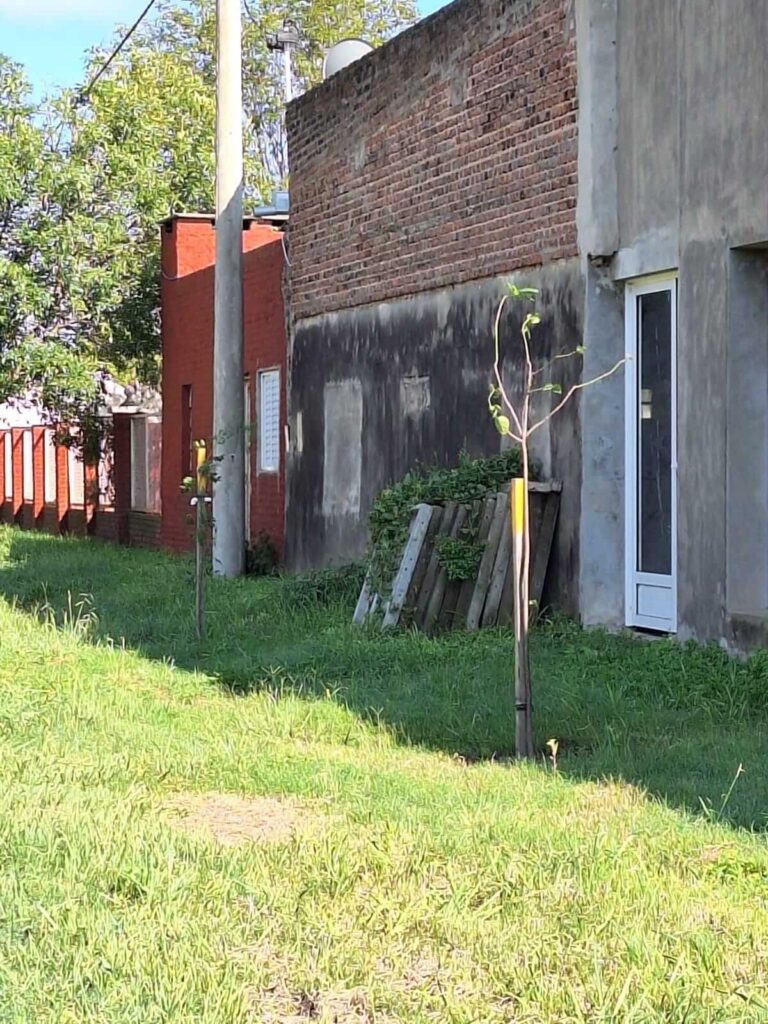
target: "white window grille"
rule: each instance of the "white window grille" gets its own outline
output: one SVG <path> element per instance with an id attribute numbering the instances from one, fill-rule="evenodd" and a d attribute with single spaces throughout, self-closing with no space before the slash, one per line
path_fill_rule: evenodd
<path id="1" fill-rule="evenodd" d="M 279 472 L 280 462 L 280 372 L 278 369 L 259 372 L 258 461 L 259 472 L 274 473 Z"/>

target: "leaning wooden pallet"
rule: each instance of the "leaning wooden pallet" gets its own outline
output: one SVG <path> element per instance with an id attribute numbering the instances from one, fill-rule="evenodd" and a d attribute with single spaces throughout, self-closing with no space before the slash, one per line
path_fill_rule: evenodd
<path id="1" fill-rule="evenodd" d="M 462 505 L 450 501 L 436 505 L 419 504 L 414 508 L 409 532 L 387 599 L 383 601 L 366 578 L 355 612 L 354 621 L 360 624 L 376 616 L 381 607 L 382 628 L 389 629 L 401 624 L 410 625 L 429 633 L 457 628 L 469 630 L 511 625 L 513 604 L 512 583 L 512 549 L 509 513 L 509 493 L 508 489 Z M 531 568 L 531 598 L 534 607 L 540 607 L 550 559 L 560 502 L 561 484 L 554 482 L 530 484 L 532 549 Z M 477 563 L 472 572 L 463 577 L 452 576 L 446 563 L 445 548 L 449 543 L 465 543 L 467 552 L 477 552 Z"/>

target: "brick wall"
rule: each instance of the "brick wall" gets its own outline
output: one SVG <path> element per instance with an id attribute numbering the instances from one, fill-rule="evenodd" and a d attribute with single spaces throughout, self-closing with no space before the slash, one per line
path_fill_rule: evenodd
<path id="1" fill-rule="evenodd" d="M 215 238 L 212 221 L 206 219 L 178 217 L 166 223 L 162 235 L 163 432 L 162 437 L 162 544 L 176 551 L 191 549 L 193 538 L 188 495 L 180 491 L 186 461 L 181 450 L 184 432 L 183 387 L 192 387 L 191 438 L 210 440 L 213 430 L 213 323 Z M 253 407 L 249 421 L 254 423 L 257 371 L 275 367 L 281 370 L 281 424 L 285 422 L 285 388 L 286 342 L 282 284 L 284 261 L 281 233 L 268 226 L 252 222 L 243 232 L 244 264 L 244 372 L 250 376 Z M 267 531 L 281 551 L 284 532 L 284 433 L 281 429 L 281 471 L 277 474 L 259 474 L 254 443 L 251 466 L 251 534 L 255 537 L 261 529 Z"/>
<path id="2" fill-rule="evenodd" d="M 129 529 L 130 545 L 139 547 L 158 548 L 161 544 L 161 516 L 153 513 L 146 513 L 133 510 L 129 514 Z"/>
<path id="3" fill-rule="evenodd" d="M 98 505 L 97 466 L 85 466 L 79 461 L 75 461 L 76 471 L 82 473 L 85 502 L 76 505 L 72 503 L 70 491 L 71 475 L 70 452 L 65 446 L 56 445 L 52 450 L 46 447 L 45 438 L 51 426 L 43 424 L 29 427 L 0 429 L 0 523 L 15 524 L 26 530 L 41 530 L 52 533 L 70 533 L 80 536 L 90 535 L 110 540 L 116 539 L 116 529 L 112 507 Z M 55 461 L 55 498 L 46 500 L 46 460 L 52 457 Z M 6 437 L 11 441 L 10 479 L 6 476 L 5 453 Z M 29 435 L 31 462 L 24 459 L 25 435 Z"/>
<path id="4" fill-rule="evenodd" d="M 293 103 L 287 113 L 292 185 L 290 231 L 292 316 L 296 319 L 539 265 L 576 254 L 577 94 L 573 0 L 464 0 L 446 8 Z"/>

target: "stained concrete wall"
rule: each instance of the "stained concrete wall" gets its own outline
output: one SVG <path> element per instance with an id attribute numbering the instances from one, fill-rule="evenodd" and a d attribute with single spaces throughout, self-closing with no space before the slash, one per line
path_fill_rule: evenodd
<path id="1" fill-rule="evenodd" d="M 366 307 L 324 315 L 296 324 L 292 337 L 289 422 L 292 441 L 287 473 L 288 505 L 286 560 L 295 569 L 361 557 L 368 542 L 367 513 L 374 496 L 385 486 L 396 481 L 417 464 L 454 465 L 462 448 L 475 457 L 499 452 L 500 440 L 486 409 L 493 359 L 491 328 L 504 281 L 493 279 Z M 534 453 L 546 472 L 564 481 L 563 504 L 550 589 L 560 607 L 576 613 L 577 602 L 580 475 L 578 402 L 574 402 L 548 430 L 541 430 Z M 538 308 L 543 320 L 535 335 L 536 356 L 542 360 L 574 348 L 581 337 L 583 285 L 578 261 L 572 260 L 521 274 L 520 282 L 540 289 Z M 505 323 L 505 379 L 513 381 L 520 362 L 520 309 L 514 309 Z M 576 380 L 580 369 L 574 360 L 556 364 L 564 386 Z"/>
<path id="2" fill-rule="evenodd" d="M 606 270 L 591 264 L 586 302 L 587 346 L 598 366 L 623 353 L 621 290 L 626 279 L 670 269 L 679 269 L 678 376 L 678 577 L 679 635 L 701 639 L 721 638 L 726 634 L 729 606 L 746 598 L 734 573 L 740 559 L 731 543 L 731 581 L 727 586 L 728 532 L 748 529 L 751 517 L 768 517 L 768 502 L 761 489 L 749 495 L 749 509 L 726 501 L 728 479 L 731 497 L 747 503 L 747 493 L 736 482 L 741 471 L 729 433 L 742 438 L 746 447 L 755 442 L 740 414 L 738 388 L 728 396 L 728 381 L 732 374 L 752 376 L 754 388 L 766 391 L 768 381 L 755 371 L 765 363 L 765 334 L 757 314 L 758 326 L 739 337 L 739 349 L 731 349 L 733 316 L 730 295 L 738 294 L 744 264 L 732 255 L 743 246 L 768 240 L 768 136 L 763 122 L 768 103 L 768 75 L 764 58 L 768 45 L 768 4 L 758 0 L 583 0 L 577 11 L 581 34 L 615 33 L 616 69 L 612 104 L 604 72 L 588 65 L 583 47 L 579 63 L 580 95 L 601 93 L 600 106 L 586 125 L 582 106 L 581 145 L 596 146 L 610 166 L 609 147 L 614 150 L 618 225 L 617 252 L 600 252 Z M 623 608 L 623 561 L 612 578 L 607 570 L 623 547 L 623 512 L 608 496 L 623 495 L 624 421 L 615 389 L 606 409 L 596 398 L 582 402 L 585 455 L 582 506 L 582 609 L 586 621 L 620 621 L 621 612 L 606 618 L 607 607 Z M 583 260 L 599 254 L 585 248 L 590 219 L 580 218 Z M 584 189 L 595 190 L 595 181 L 580 180 L 580 206 Z M 580 157 L 580 168 L 598 162 L 593 153 L 590 162 Z"/>
<path id="3" fill-rule="evenodd" d="M 727 373 L 728 394 L 726 547 L 727 551 L 727 607 L 729 612 L 754 613 L 768 609 L 768 438 L 768 251 L 734 250 L 729 268 L 730 288 L 729 347 Z"/>

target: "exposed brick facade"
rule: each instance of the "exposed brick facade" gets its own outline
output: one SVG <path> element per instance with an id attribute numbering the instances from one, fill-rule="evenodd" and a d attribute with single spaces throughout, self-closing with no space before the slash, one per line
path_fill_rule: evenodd
<path id="1" fill-rule="evenodd" d="M 100 507 L 98 497 L 98 478 L 96 466 L 84 466 L 79 460 L 75 463 L 83 475 L 85 503 L 73 504 L 71 495 L 70 452 L 64 445 L 58 445 L 53 448 L 55 464 L 55 497 L 46 501 L 46 459 L 50 457 L 45 441 L 49 425 L 37 425 L 0 430 L 0 523 L 14 524 L 26 530 L 41 530 L 51 533 L 69 533 L 94 536 L 106 540 L 116 540 L 115 518 L 111 507 Z M 6 438 L 11 442 L 11 469 L 10 480 L 6 478 L 5 452 Z M 31 452 L 31 463 L 24 458 L 25 436 L 29 437 Z"/>
<path id="2" fill-rule="evenodd" d="M 62 446 L 56 446 L 56 517 L 60 531 L 66 531 L 68 527 L 69 503 L 69 461 L 67 449 Z"/>
<path id="3" fill-rule="evenodd" d="M 153 513 L 146 513 L 133 510 L 129 514 L 129 536 L 131 546 L 157 548 L 161 546 L 161 516 Z"/>
<path id="4" fill-rule="evenodd" d="M 33 478 L 33 504 L 32 513 L 35 525 L 41 525 L 45 502 L 44 485 L 44 453 L 45 427 L 40 426 L 32 428 Z"/>
<path id="5" fill-rule="evenodd" d="M 577 83 L 573 0 L 462 0 L 413 28 L 292 104 L 288 114 L 291 169 L 291 218 L 290 229 L 292 316 L 296 319 L 536 266 L 576 254 L 577 128 Z"/>
<path id="6" fill-rule="evenodd" d="M 13 489 L 11 505 L 11 517 L 13 521 L 21 521 L 23 517 L 24 500 L 23 495 L 23 430 L 19 428 L 13 428 L 11 432 L 12 446 L 12 473 Z"/>
<path id="7" fill-rule="evenodd" d="M 175 550 L 187 550 L 193 545 L 189 496 L 181 492 L 180 485 L 190 463 L 184 438 L 210 440 L 213 429 L 213 332 L 215 235 L 211 219 L 181 217 L 170 220 L 162 231 L 163 442 L 162 447 L 162 545 Z M 258 472 L 255 436 L 251 452 L 251 535 L 266 531 L 281 551 L 284 532 L 284 444 L 286 341 L 282 285 L 284 258 L 281 233 L 268 225 L 247 222 L 243 234 L 244 264 L 244 369 L 250 380 L 251 409 L 248 421 L 255 422 L 258 371 L 279 367 L 281 386 L 280 472 L 276 474 Z M 191 385 L 191 410 L 186 414 L 183 405 Z"/>

